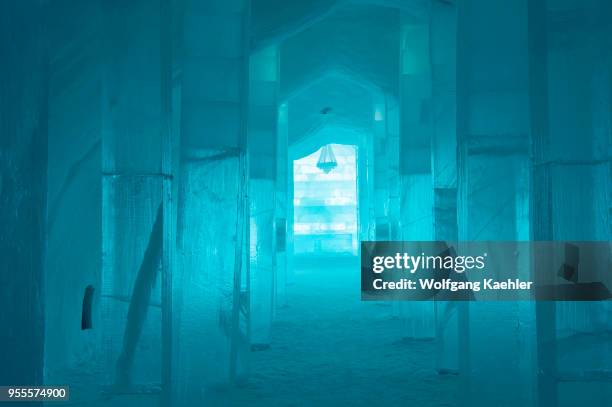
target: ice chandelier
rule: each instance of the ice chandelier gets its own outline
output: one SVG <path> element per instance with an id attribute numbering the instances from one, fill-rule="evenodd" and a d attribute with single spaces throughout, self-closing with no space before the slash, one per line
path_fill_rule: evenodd
<path id="1" fill-rule="evenodd" d="M 332 145 L 326 145 L 322 147 L 320 156 L 317 163 L 317 167 L 323 171 L 327 174 L 335 168 L 337 167 L 337 162 L 331 146 Z"/>

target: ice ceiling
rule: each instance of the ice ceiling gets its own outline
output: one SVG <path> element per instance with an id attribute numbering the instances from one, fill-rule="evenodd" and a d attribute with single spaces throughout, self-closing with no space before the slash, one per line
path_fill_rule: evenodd
<path id="1" fill-rule="evenodd" d="M 396 10 L 386 6 L 390 2 L 334 2 L 324 0 L 276 4 L 277 0 L 254 1 L 252 12 L 253 18 L 254 51 L 271 44 L 279 45 L 281 50 L 280 70 L 282 74 L 280 82 L 280 99 L 289 105 L 289 143 L 294 144 L 315 134 L 325 127 L 333 127 L 337 138 L 328 142 L 339 141 L 344 133 L 367 132 L 371 126 L 376 106 L 388 99 L 397 100 L 399 62 L 397 51 L 400 47 L 398 33 L 391 27 L 399 27 L 399 16 Z M 418 14 L 420 1 L 405 3 L 409 13 Z M 326 115 L 320 112 L 327 108 Z"/>

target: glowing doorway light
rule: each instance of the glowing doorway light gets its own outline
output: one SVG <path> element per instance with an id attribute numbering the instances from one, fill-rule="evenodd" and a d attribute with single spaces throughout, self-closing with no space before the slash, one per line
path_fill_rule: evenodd
<path id="1" fill-rule="evenodd" d="M 293 176 L 294 210 L 293 214 L 294 252 L 299 254 L 310 253 L 356 253 L 357 241 L 357 151 L 356 146 L 331 144 L 337 165 L 333 171 L 326 173 L 317 166 L 323 147 L 308 155 L 293 161 Z"/>
<path id="2" fill-rule="evenodd" d="M 383 120 L 383 116 L 382 111 L 380 108 L 377 108 L 374 113 L 374 120 L 378 122 Z"/>
<path id="3" fill-rule="evenodd" d="M 335 168 L 337 167 L 337 161 L 333 152 L 331 145 L 326 145 L 321 149 L 321 153 L 316 166 L 327 174 Z"/>

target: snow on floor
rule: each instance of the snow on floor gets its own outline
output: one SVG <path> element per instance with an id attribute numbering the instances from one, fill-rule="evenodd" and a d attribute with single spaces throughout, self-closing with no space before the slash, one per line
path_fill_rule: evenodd
<path id="1" fill-rule="evenodd" d="M 221 389 L 203 389 L 207 406 L 336 406 L 455 406 L 458 382 L 457 376 L 439 376 L 434 369 L 435 347 L 433 342 L 401 340 L 404 336 L 400 320 L 393 317 L 393 303 L 361 302 L 359 287 L 359 263 L 355 257 L 345 258 L 319 258 L 310 260 L 310 264 L 296 267 L 292 284 L 288 288 L 287 305 L 278 310 L 272 331 L 272 341 L 269 349 L 251 353 L 251 375 L 247 382 L 239 387 L 225 386 Z M 143 394 L 137 395 L 91 392 L 96 387 L 96 373 L 90 369 L 78 369 L 73 376 L 66 374 L 58 383 L 71 383 L 71 400 L 65 405 L 97 407 L 141 407 L 158 405 L 159 401 L 157 394 Z"/>
<path id="2" fill-rule="evenodd" d="M 346 259 L 323 259 L 316 265 L 296 267 L 295 280 L 288 288 L 288 305 L 278 311 L 273 327 L 271 349 L 252 353 L 251 376 L 247 384 L 237 389 L 233 388 L 221 397 L 223 405 L 242 406 L 327 406 L 331 405 L 370 406 L 396 405 L 425 407 L 432 406 L 454 406 L 458 377 L 438 375 L 434 369 L 435 347 L 433 342 L 402 341 L 401 321 L 393 317 L 391 303 L 362 303 L 359 296 L 359 266 L 356 258 Z"/>

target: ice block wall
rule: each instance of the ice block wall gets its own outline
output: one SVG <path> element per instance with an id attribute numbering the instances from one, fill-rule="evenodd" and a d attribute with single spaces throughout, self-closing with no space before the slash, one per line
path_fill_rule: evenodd
<path id="1" fill-rule="evenodd" d="M 46 266 L 45 327 L 45 382 L 62 382 L 76 375 L 83 365 L 94 375 L 99 373 L 102 356 L 100 315 L 102 248 L 102 80 L 104 55 L 99 52 L 103 43 L 104 20 L 100 4 L 93 2 L 81 2 L 77 4 L 63 3 L 51 11 L 47 10 L 47 44 L 50 62 L 49 89 L 49 121 L 47 234 L 48 244 Z M 81 330 L 82 306 L 87 285 L 93 288 L 91 308 L 92 328 L 87 330 Z"/>
<path id="2" fill-rule="evenodd" d="M 3 367 L 0 371 L 0 385 L 12 385 L 16 383 L 43 384 L 44 319 L 46 234 L 47 170 L 48 60 L 45 53 L 43 11 L 42 5 L 34 1 L 17 2 L 5 2 L 0 7 L 0 57 L 3 66 L 0 78 L 0 126 L 1 130 L 0 147 L 0 226 L 2 233 L 0 244 L 0 322 L 3 328 L 0 332 L 0 363 Z"/>

